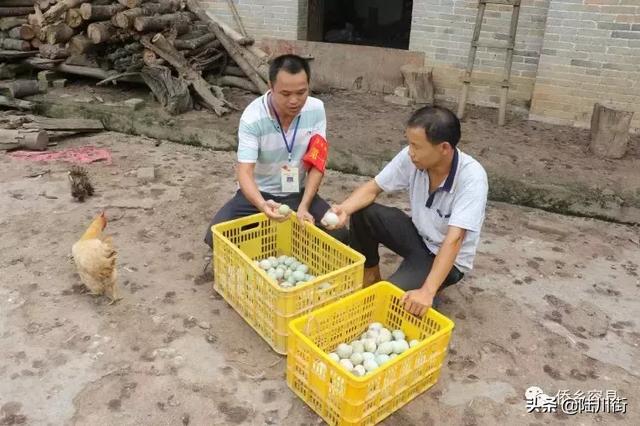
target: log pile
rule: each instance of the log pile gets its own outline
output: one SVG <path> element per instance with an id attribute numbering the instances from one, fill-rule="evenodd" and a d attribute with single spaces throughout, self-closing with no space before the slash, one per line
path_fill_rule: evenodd
<path id="1" fill-rule="evenodd" d="M 267 89 L 268 74 L 267 55 L 253 44 L 253 40 L 236 32 L 214 16 L 206 13 L 197 0 L 5 0 L 0 7 L 0 64 L 1 78 L 12 78 L 10 64 L 20 63 L 42 70 L 53 70 L 111 82 L 124 81 L 145 82 L 165 108 L 173 114 L 183 112 L 198 104 L 222 115 L 235 107 L 226 100 L 220 86 L 240 87 L 258 93 L 264 93 Z"/>
<path id="2" fill-rule="evenodd" d="M 4 115 L 0 117 L 0 151 L 5 151 L 17 149 L 37 150 L 38 151 L 46 150 L 48 146 L 55 145 L 57 140 L 82 133 L 102 131 L 104 129 L 103 125 L 99 120 L 83 119 L 54 119 L 30 115 Z"/>

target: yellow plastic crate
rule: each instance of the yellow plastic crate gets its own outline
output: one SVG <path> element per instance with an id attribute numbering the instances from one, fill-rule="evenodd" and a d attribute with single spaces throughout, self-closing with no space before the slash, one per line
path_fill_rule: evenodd
<path id="1" fill-rule="evenodd" d="M 406 311 L 400 303 L 403 291 L 389 282 L 380 282 L 299 318 L 289 323 L 290 333 L 287 366 L 287 383 L 290 388 L 330 425 L 375 425 L 437 382 L 444 361 L 454 324 L 450 319 L 431 308 L 423 318 L 419 318 Z M 348 343 L 358 339 L 371 322 L 379 322 L 392 329 L 403 329 L 408 340 L 419 339 L 420 343 L 362 378 L 349 373 L 326 354 L 333 351 L 339 343 Z"/>
<path id="2" fill-rule="evenodd" d="M 271 220 L 262 213 L 218 224 L 212 227 L 214 242 L 214 288 L 277 353 L 287 354 L 288 321 L 362 288 L 364 264 L 364 256 L 310 224 L 301 227 L 293 213 L 285 222 L 279 223 Z M 285 289 L 270 280 L 265 272 L 253 261 L 268 257 L 281 255 L 293 256 L 308 265 L 316 279 L 303 285 Z M 322 289 L 318 287 L 324 283 L 329 283 L 330 287 Z"/>

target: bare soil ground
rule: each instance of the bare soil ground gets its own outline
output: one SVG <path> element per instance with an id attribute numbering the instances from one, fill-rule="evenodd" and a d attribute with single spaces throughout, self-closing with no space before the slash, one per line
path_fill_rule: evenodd
<path id="1" fill-rule="evenodd" d="M 218 425 L 319 424 L 318 417 L 285 386 L 285 363 L 211 288 L 212 276 L 203 270 L 208 252 L 201 239 L 210 215 L 223 204 L 236 187 L 233 178 L 234 154 L 108 132 L 65 141 L 57 149 L 87 145 L 107 148 L 113 153 L 113 165 L 96 163 L 88 167 L 96 187 L 96 195 L 83 204 L 71 200 L 66 174 L 68 163 L 36 163 L 0 156 L 0 407 L 0 424 L 154 425 L 173 424 Z M 383 422 L 389 425 L 457 424 L 476 425 L 515 424 L 639 424 L 640 352 L 639 292 L 640 234 L 637 228 L 588 219 L 572 218 L 499 203 L 490 203 L 474 272 L 458 285 L 446 290 L 440 310 L 457 324 L 439 383 Z M 496 161 L 520 174 L 535 169 L 535 176 L 589 179 L 602 174 L 614 184 L 633 183 L 631 163 L 637 159 L 637 147 L 625 167 L 607 167 L 609 162 L 587 161 L 581 147 L 583 132 L 526 123 L 498 132 L 484 118 L 472 116 L 465 128 L 465 147 L 486 161 Z M 120 284 L 124 299 L 114 305 L 84 293 L 70 258 L 70 249 L 97 212 L 104 208 L 112 220 L 108 227 L 119 252 Z M 368 95 L 346 95 L 338 108 L 325 98 L 332 126 L 330 133 L 336 141 L 339 134 L 360 156 L 369 154 L 362 141 L 383 138 L 377 143 L 392 152 L 401 147 L 403 121 L 409 110 L 378 104 L 375 109 L 367 110 Z M 552 395 L 561 390 L 615 390 L 628 399 L 627 414 L 527 414 L 523 391 L 533 384 Z M 321 194 L 336 201 L 366 178 L 329 171 Z M 136 177 L 138 168 L 155 166 L 157 178 L 147 184 Z M 407 208 L 406 195 L 388 196 L 382 201 Z M 398 260 L 391 253 L 384 253 L 384 273 L 390 272 Z M 224 120 L 230 132 L 235 132 L 237 117 Z"/>

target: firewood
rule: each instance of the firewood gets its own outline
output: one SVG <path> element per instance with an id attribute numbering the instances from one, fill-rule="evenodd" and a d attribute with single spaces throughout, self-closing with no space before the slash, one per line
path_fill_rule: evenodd
<path id="1" fill-rule="evenodd" d="M 202 104 L 211 109 L 218 115 L 222 115 L 230 110 L 228 107 L 233 107 L 229 102 L 225 100 L 220 87 L 212 86 L 203 79 L 200 73 L 189 67 L 185 58 L 166 40 L 162 34 L 158 34 L 150 40 L 144 36 L 141 40 L 142 44 L 155 52 L 175 68 L 181 76 L 190 81 L 194 90 L 198 95 Z M 215 96 L 212 90 L 216 92 Z"/>
<path id="2" fill-rule="evenodd" d="M 15 17 L 27 15 L 33 12 L 33 7 L 0 7 L 0 17 Z"/>
<path id="3" fill-rule="evenodd" d="M 181 50 L 190 50 L 195 49 L 212 41 L 216 39 L 215 34 L 206 34 L 202 36 L 194 39 L 186 40 L 175 40 L 173 44 L 176 49 Z"/>
<path id="4" fill-rule="evenodd" d="M 28 22 L 26 17 L 7 17 L 3 18 L 0 18 L 0 31 L 6 31 L 18 26 L 27 24 Z"/>
<path id="5" fill-rule="evenodd" d="M 141 52 L 143 51 L 143 46 L 139 43 L 131 43 L 123 47 L 121 47 L 106 56 L 108 61 L 113 62 L 120 58 L 122 58 L 131 55 L 132 53 Z"/>
<path id="6" fill-rule="evenodd" d="M 164 59 L 158 57 L 156 53 L 149 49 L 144 49 L 143 54 L 143 60 L 144 64 L 148 66 L 161 65 L 165 63 Z"/>
<path id="7" fill-rule="evenodd" d="M 109 21 L 93 22 L 87 28 L 87 35 L 94 44 L 98 44 L 109 41 L 110 42 L 120 42 L 129 40 L 136 37 L 136 34 L 126 30 L 122 30 L 116 27 Z"/>
<path id="8" fill-rule="evenodd" d="M 24 64 L 20 63 L 0 63 L 0 79 L 15 79 L 16 75 L 18 75 L 26 71 Z"/>
<path id="9" fill-rule="evenodd" d="M 87 21 L 98 21 L 111 19 L 115 15 L 120 12 L 125 10 L 127 8 L 125 6 L 118 4 L 97 6 L 90 3 L 84 3 L 79 8 L 82 18 Z"/>
<path id="10" fill-rule="evenodd" d="M 49 60 L 45 60 L 38 58 L 29 58 L 23 62 L 34 68 L 39 69 L 47 69 L 87 77 L 94 78 L 100 80 L 104 80 L 116 74 L 114 71 L 109 72 L 97 67 L 76 66 L 63 63 L 55 63 Z M 138 83 L 142 81 L 137 74 L 120 79 L 123 81 L 134 82 Z"/>
<path id="11" fill-rule="evenodd" d="M 231 65 L 227 65 L 223 70 L 223 74 L 231 76 L 243 77 L 247 77 L 244 73 L 239 67 Z"/>
<path id="12" fill-rule="evenodd" d="M 92 41 L 84 34 L 78 34 L 71 38 L 68 43 L 68 49 L 70 54 L 73 55 L 83 54 L 87 52 L 93 45 Z"/>
<path id="13" fill-rule="evenodd" d="M 19 39 L 24 40 L 29 40 L 34 39 L 35 35 L 34 31 L 31 26 L 25 24 L 13 28 L 8 32 L 9 38 Z"/>
<path id="14" fill-rule="evenodd" d="M 95 57 L 89 56 L 86 54 L 80 54 L 78 55 L 70 55 L 64 62 L 65 65 L 72 65 L 80 67 L 100 68 L 100 65 Z"/>
<path id="15" fill-rule="evenodd" d="M 43 22 L 46 24 L 50 24 L 55 22 L 59 20 L 67 10 L 78 7 L 83 3 L 87 2 L 89 0 L 61 0 L 54 5 L 50 7 L 47 11 L 43 13 Z"/>
<path id="16" fill-rule="evenodd" d="M 200 20 L 207 23 L 210 30 L 215 33 L 217 38 L 222 44 L 227 52 L 240 67 L 247 76 L 263 94 L 269 89 L 266 83 L 267 79 L 257 72 L 255 68 L 245 58 L 242 53 L 242 47 L 226 35 L 219 25 L 213 22 L 196 0 L 187 0 L 188 9 L 195 14 Z"/>
<path id="17" fill-rule="evenodd" d="M 139 16 L 134 19 L 134 27 L 138 32 L 161 31 L 173 25 L 174 26 L 185 22 L 188 24 L 191 22 L 192 18 L 191 14 L 182 12 L 175 13 L 156 16 Z"/>
<path id="18" fill-rule="evenodd" d="M 15 80 L 10 83 L 3 85 L 0 89 L 0 94 L 5 96 L 9 96 L 15 98 L 21 98 L 26 96 L 30 96 L 41 92 L 39 84 L 37 80 Z"/>
<path id="19" fill-rule="evenodd" d="M 1 96 L 0 97 L 0 105 L 6 107 L 13 108 L 21 110 L 31 110 L 35 108 L 35 103 L 28 101 Z"/>
<path id="20" fill-rule="evenodd" d="M 27 51 L 31 50 L 31 44 L 29 41 L 13 39 L 10 38 L 0 39 L 0 46 L 5 49 L 23 51 Z"/>
<path id="21" fill-rule="evenodd" d="M 45 11 L 53 4 L 55 3 L 55 0 L 36 0 L 38 1 L 34 4 L 36 5 L 41 9 L 39 10 Z"/>
<path id="22" fill-rule="evenodd" d="M 236 31 L 225 22 L 214 15 L 214 16 L 208 14 L 211 20 L 217 24 L 224 31 L 226 35 L 237 43 L 241 46 L 246 47 L 253 45 L 255 41 L 253 38 L 245 36 L 241 34 Z"/>
<path id="23" fill-rule="evenodd" d="M 150 0 L 118 0 L 118 3 L 127 7 L 131 9 L 134 8 L 138 7 L 142 4 Z"/>
<path id="24" fill-rule="evenodd" d="M 141 69 L 144 65 L 142 54 L 143 53 L 139 53 L 120 58 L 114 61 L 113 68 L 119 72 L 128 71 L 136 71 Z"/>
<path id="25" fill-rule="evenodd" d="M 194 70 L 198 71 L 202 71 L 209 70 L 216 67 L 222 69 L 225 65 L 224 60 L 226 56 L 225 53 L 221 52 L 214 53 L 212 52 L 207 52 L 204 54 L 199 56 L 195 56 L 190 58 L 188 63 Z"/>
<path id="26" fill-rule="evenodd" d="M 42 25 L 43 21 L 42 18 L 42 14 L 37 6 L 33 9 L 36 11 L 32 14 L 29 14 L 27 18 L 27 23 L 32 26 L 32 27 L 36 33 L 36 37 L 39 37 L 39 29 Z"/>
<path id="27" fill-rule="evenodd" d="M 209 81 L 220 86 L 226 86 L 240 88 L 253 93 L 260 94 L 259 90 L 255 86 L 249 79 L 236 76 L 224 75 Z"/>
<path id="28" fill-rule="evenodd" d="M 4 150 L 20 148 L 22 149 L 37 150 L 41 151 L 47 149 L 49 140 L 47 132 L 43 130 L 31 129 L 0 129 L 0 149 Z"/>
<path id="29" fill-rule="evenodd" d="M 612 109 L 598 103 L 594 104 L 593 113 L 591 121 L 591 133 L 590 150 L 599 157 L 619 159 L 624 157 L 628 148 L 628 142 L 630 137 L 629 130 L 631 122 L 634 112 L 630 112 Z"/>
<path id="30" fill-rule="evenodd" d="M 31 122 L 23 124 L 23 128 L 58 131 L 64 131 L 87 132 L 104 130 L 104 126 L 100 120 L 94 119 L 85 119 L 71 118 L 61 119 L 36 116 Z"/>
<path id="31" fill-rule="evenodd" d="M 72 28 L 78 28 L 83 25 L 84 21 L 79 8 L 75 8 L 68 10 L 66 14 L 65 21 L 68 26 Z"/>
<path id="32" fill-rule="evenodd" d="M 401 73 L 403 77 L 405 86 L 408 87 L 409 97 L 419 104 L 427 104 L 432 105 L 434 102 L 434 96 L 435 90 L 433 82 L 432 71 L 425 67 L 409 64 L 401 66 Z"/>
<path id="33" fill-rule="evenodd" d="M 180 4 L 179 0 L 161 0 L 157 3 L 147 3 L 142 5 L 141 7 L 125 10 L 116 14 L 112 19 L 112 23 L 118 27 L 125 29 L 133 27 L 135 18 L 139 16 L 150 16 L 158 14 L 164 14 L 176 12 L 179 8 Z"/>
<path id="34" fill-rule="evenodd" d="M 35 38 L 30 41 L 30 42 L 33 49 L 39 49 L 39 48 L 42 44 L 42 43 L 39 38 Z"/>
<path id="35" fill-rule="evenodd" d="M 166 111 L 173 115 L 182 113 L 191 110 L 193 106 L 188 84 L 184 79 L 173 77 L 169 68 L 157 65 L 152 65 L 143 67 L 141 75 L 147 85 Z"/>
<path id="36" fill-rule="evenodd" d="M 71 39 L 74 34 L 74 30 L 65 23 L 61 22 L 60 23 L 49 25 L 41 29 L 41 41 L 44 37 L 44 39 L 48 44 L 52 44 L 65 43 Z"/>
<path id="37" fill-rule="evenodd" d="M 87 36 L 94 44 L 98 44 L 106 41 L 114 35 L 116 31 L 116 27 L 108 21 L 104 21 L 100 22 L 96 22 L 91 24 L 87 27 Z"/>
<path id="38" fill-rule="evenodd" d="M 67 49 L 64 45 L 50 44 L 41 44 L 39 47 L 40 56 L 44 58 L 51 59 L 63 59 L 69 56 L 69 53 Z"/>
<path id="39" fill-rule="evenodd" d="M 8 6 L 13 7 L 20 6 L 24 7 L 28 6 L 32 7 L 35 3 L 35 0 L 5 0 L 1 3 L 5 6 Z"/>

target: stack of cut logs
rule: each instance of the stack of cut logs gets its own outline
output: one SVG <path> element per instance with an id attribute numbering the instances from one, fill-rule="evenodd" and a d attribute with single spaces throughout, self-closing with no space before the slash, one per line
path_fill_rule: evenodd
<path id="1" fill-rule="evenodd" d="M 266 92 L 268 76 L 267 55 L 253 44 L 253 40 L 239 34 L 215 17 L 206 13 L 196 0 L 5 0 L 0 3 L 0 63 L 0 78 L 12 78 L 11 73 L 26 65 L 40 69 L 52 70 L 99 79 L 101 83 L 121 81 L 145 82 L 158 100 L 170 113 L 179 113 L 192 109 L 194 101 L 220 115 L 234 108 L 224 97 L 220 86 L 235 86 L 258 93 Z"/>
<path id="2" fill-rule="evenodd" d="M 55 119 L 30 115 L 2 115 L 0 118 L 0 151 L 5 151 L 17 149 L 37 150 L 41 151 L 46 150 L 48 146 L 57 144 L 57 140 L 70 136 L 85 133 L 102 131 L 104 127 L 100 120 L 88 119 Z"/>

